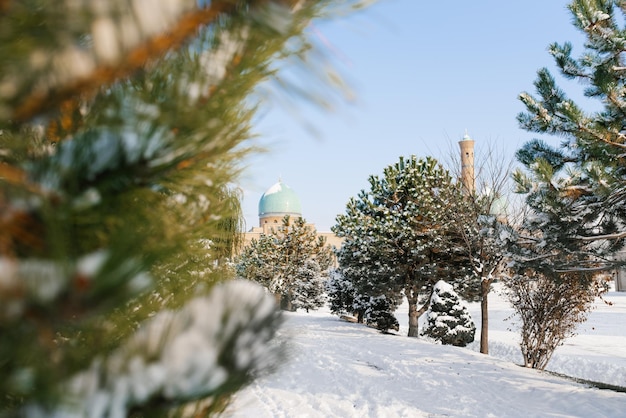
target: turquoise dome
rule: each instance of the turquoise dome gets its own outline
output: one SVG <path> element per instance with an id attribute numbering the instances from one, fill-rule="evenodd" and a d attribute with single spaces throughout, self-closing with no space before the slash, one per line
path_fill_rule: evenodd
<path id="1" fill-rule="evenodd" d="M 301 206 L 299 198 L 293 190 L 288 186 L 279 181 L 268 189 L 262 196 L 259 202 L 259 217 L 283 215 L 296 215 L 301 216 Z"/>
<path id="2" fill-rule="evenodd" d="M 507 199 L 503 196 L 497 195 L 495 199 L 491 202 L 490 214 L 499 217 L 504 217 L 507 215 L 508 203 Z"/>

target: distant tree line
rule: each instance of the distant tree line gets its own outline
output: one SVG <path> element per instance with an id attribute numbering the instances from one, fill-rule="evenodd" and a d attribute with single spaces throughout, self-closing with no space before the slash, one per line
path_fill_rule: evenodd
<path id="1" fill-rule="evenodd" d="M 261 235 L 258 240 L 253 238 L 250 243 L 235 260 L 235 268 L 237 276 L 258 282 L 268 289 L 276 298 L 280 306 L 287 311 L 317 309 L 325 304 L 325 285 L 334 257 L 331 247 L 327 245 L 325 237 L 318 236 L 316 230 L 306 224 L 306 220 L 300 217 L 292 218 L 287 214 L 283 219 L 281 224 L 270 233 Z"/>

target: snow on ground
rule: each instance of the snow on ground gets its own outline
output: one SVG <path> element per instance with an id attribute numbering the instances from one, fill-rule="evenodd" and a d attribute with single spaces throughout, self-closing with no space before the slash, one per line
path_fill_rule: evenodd
<path id="1" fill-rule="evenodd" d="M 597 389 L 543 372 L 520 367 L 519 336 L 513 331 L 515 324 L 508 319 L 513 311 L 497 292 L 490 294 L 490 356 L 477 353 L 479 334 L 474 344 L 465 348 L 438 345 L 424 339 L 406 338 L 407 306 L 401 306 L 397 313 L 401 326 L 398 335 L 385 335 L 362 325 L 345 322 L 323 310 L 309 313 L 286 313 L 287 320 L 280 334 L 289 340 L 290 358 L 277 373 L 258 380 L 236 396 L 224 415 L 231 417 L 474 417 L 626 417 L 626 393 Z M 558 348 L 548 368 L 563 374 L 626 387 L 626 293 L 611 292 L 606 299 L 614 303 L 610 306 L 599 303 L 587 322 L 579 327 L 579 335 L 566 341 L 565 345 Z M 474 321 L 480 322 L 479 304 L 469 304 Z"/>
<path id="2" fill-rule="evenodd" d="M 565 340 L 564 345 L 558 348 L 549 363 L 547 369 L 570 376 L 608 384 L 626 387 L 626 292 L 611 292 L 604 297 L 606 301 L 612 303 L 611 305 L 601 301 L 597 301 L 586 322 L 579 325 L 576 336 Z M 489 335 L 491 356 L 517 363 L 524 364 L 519 345 L 520 337 L 515 319 L 506 320 L 513 312 L 508 303 L 502 296 L 498 286 L 489 296 L 490 310 L 490 324 Z M 479 330 L 480 312 L 480 304 L 471 304 L 471 314 Z M 479 351 L 479 331 L 471 348 Z M 626 404 L 622 416 L 626 416 Z"/>

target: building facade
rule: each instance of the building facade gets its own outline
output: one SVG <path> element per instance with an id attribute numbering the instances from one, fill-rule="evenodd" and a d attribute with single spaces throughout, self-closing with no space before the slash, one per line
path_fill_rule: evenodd
<path id="1" fill-rule="evenodd" d="M 261 196 L 258 206 L 259 226 L 252 228 L 244 234 L 244 245 L 247 246 L 253 238 L 258 240 L 262 234 L 270 234 L 277 230 L 282 224 L 283 218 L 288 214 L 291 220 L 302 218 L 302 212 L 300 200 L 295 192 L 280 180 L 273 185 Z M 343 240 L 330 231 L 316 231 L 318 236 L 322 236 L 326 238 L 327 244 L 339 249 Z M 316 230 L 315 224 L 307 224 L 311 229 Z"/>

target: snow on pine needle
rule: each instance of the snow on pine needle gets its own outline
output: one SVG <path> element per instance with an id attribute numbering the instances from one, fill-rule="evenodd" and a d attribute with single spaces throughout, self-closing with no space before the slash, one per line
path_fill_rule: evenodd
<path id="1" fill-rule="evenodd" d="M 241 385 L 260 373 L 274 368 L 283 355 L 283 345 L 270 343 L 282 319 L 273 299 L 262 287 L 245 280 L 234 280 L 215 286 L 208 296 L 195 298 L 178 311 L 160 311 L 124 345 L 107 358 L 97 358 L 89 369 L 75 376 L 65 386 L 66 402 L 59 405 L 56 410 L 48 411 L 37 405 L 31 405 L 27 410 L 27 416 L 54 417 L 125 417 L 134 406 L 143 404 L 151 399 L 191 401 L 215 394 L 228 385 Z"/>
<path id="2" fill-rule="evenodd" d="M 435 284 L 431 298 L 429 310 L 427 312 L 427 326 L 422 334 L 431 337 L 445 345 L 464 346 L 474 341 L 476 327 L 472 319 L 467 307 L 460 298 L 451 285 L 442 280 Z"/>

